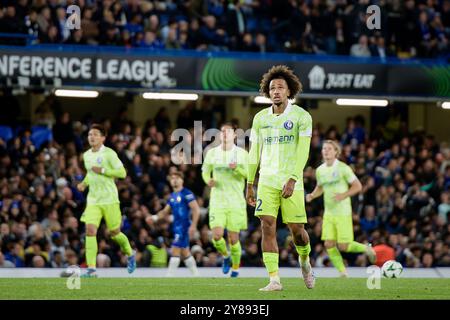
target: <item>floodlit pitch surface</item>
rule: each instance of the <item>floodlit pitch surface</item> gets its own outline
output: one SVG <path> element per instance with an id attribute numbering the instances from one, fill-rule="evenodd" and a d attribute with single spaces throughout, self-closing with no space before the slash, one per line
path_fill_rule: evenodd
<path id="1" fill-rule="evenodd" d="M 301 278 L 282 278 L 283 291 L 275 292 L 259 292 L 258 289 L 267 285 L 267 279 L 262 278 L 121 278 L 80 279 L 80 289 L 67 289 L 67 278 L 1 278 L 0 283 L 0 299 L 60 299 L 69 300 L 73 299 L 94 300 L 101 299 L 114 300 L 131 299 L 170 300 L 174 299 L 187 300 L 279 300 L 303 300 L 318 299 L 345 300 L 350 299 L 361 300 L 436 299 L 450 299 L 450 279 L 403 278 L 397 279 L 381 279 L 380 289 L 367 289 L 367 279 L 359 278 L 317 278 L 315 289 L 310 290 L 306 288 Z"/>

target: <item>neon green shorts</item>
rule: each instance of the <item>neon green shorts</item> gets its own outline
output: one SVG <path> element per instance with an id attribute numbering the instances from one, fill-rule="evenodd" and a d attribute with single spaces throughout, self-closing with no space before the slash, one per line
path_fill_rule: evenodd
<path id="1" fill-rule="evenodd" d="M 115 204 L 95 205 L 87 205 L 85 210 L 80 220 L 86 224 L 92 224 L 97 226 L 97 228 L 99 227 L 102 219 L 104 217 L 108 230 L 114 230 L 120 228 L 122 220 L 122 216 L 119 203 L 113 203 Z"/>
<path id="2" fill-rule="evenodd" d="M 238 232 L 241 230 L 247 230 L 247 213 L 246 208 L 238 209 L 219 208 L 215 209 L 209 211 L 209 225 L 211 229 L 216 227 L 220 227 L 229 230 L 227 231 Z"/>
<path id="3" fill-rule="evenodd" d="M 323 217 L 322 228 L 322 234 L 321 239 L 325 241 L 326 240 L 336 241 L 338 243 L 349 243 L 354 240 L 352 216 L 352 214 L 344 215 L 329 215 L 325 214 Z"/>
<path id="4" fill-rule="evenodd" d="M 292 196 L 286 199 L 281 196 L 282 191 L 272 187 L 264 185 L 258 185 L 257 198 L 255 209 L 255 216 L 259 216 L 268 215 L 277 218 L 279 209 L 281 206 L 282 223 L 299 223 L 303 224 L 307 222 L 307 218 L 304 199 L 304 190 L 294 190 Z"/>

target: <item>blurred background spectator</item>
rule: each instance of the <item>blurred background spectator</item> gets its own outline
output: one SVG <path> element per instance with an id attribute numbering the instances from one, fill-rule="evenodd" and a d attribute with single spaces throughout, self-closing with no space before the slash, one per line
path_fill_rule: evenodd
<path id="1" fill-rule="evenodd" d="M 77 2 L 81 10 L 81 30 L 69 30 L 64 27 L 67 17 L 65 9 L 66 0 L 22 0 L 18 1 L 2 0 L 0 4 L 0 32 L 28 34 L 34 38 L 34 43 L 77 44 L 140 47 L 150 50 L 177 50 L 184 49 L 226 51 L 282 52 L 297 53 L 351 55 L 358 57 L 379 57 L 383 59 L 392 56 L 403 58 L 419 57 L 424 58 L 445 57 L 449 52 L 448 41 L 450 34 L 450 1 L 416 1 L 412 0 L 400 1 L 338 0 L 334 1 L 280 0 L 275 1 L 241 0 L 162 1 L 144 0 L 136 1 L 114 0 Z M 369 4 L 378 4 L 381 9 L 381 30 L 370 30 L 364 27 L 367 18 L 365 11 Z M 5 41 L 26 44 L 22 39 L 4 39 L 0 41 Z"/>

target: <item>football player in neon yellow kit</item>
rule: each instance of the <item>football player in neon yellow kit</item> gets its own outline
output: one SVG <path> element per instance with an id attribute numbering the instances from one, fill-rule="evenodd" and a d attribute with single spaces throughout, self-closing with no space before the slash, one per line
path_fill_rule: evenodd
<path id="1" fill-rule="evenodd" d="M 209 209 L 209 224 L 213 234 L 213 244 L 217 250 L 224 258 L 223 266 L 222 270 L 225 275 L 232 267 L 231 277 L 237 277 L 241 259 L 241 245 L 239 239 L 239 231 L 247 229 L 247 222 L 246 201 L 244 196 L 245 182 L 247 175 L 247 169 L 248 155 L 247 151 L 236 146 L 234 142 L 236 137 L 232 124 L 226 123 L 221 126 L 221 144 L 208 150 L 202 168 L 202 177 L 204 181 L 211 189 L 211 193 Z M 229 254 L 225 240 L 223 237 L 225 228 L 227 230 L 230 250 Z"/>
<path id="2" fill-rule="evenodd" d="M 278 273 L 279 267 L 279 254 L 276 236 L 276 222 L 280 206 L 283 223 L 287 224 L 290 231 L 299 256 L 299 262 L 306 287 L 310 289 L 314 287 L 315 279 L 309 259 L 311 249 L 308 234 L 304 227 L 307 220 L 304 201 L 303 176 L 303 170 L 308 158 L 312 131 L 312 120 L 310 114 L 302 108 L 289 102 L 301 91 L 301 84 L 297 76 L 287 66 L 274 66 L 263 76 L 260 87 L 260 92 L 272 101 L 272 105 L 256 114 L 253 120 L 250 140 L 251 144 L 249 159 L 246 197 L 249 204 L 255 207 L 255 215 L 261 219 L 263 260 L 270 277 L 270 283 L 260 291 L 278 291 L 283 289 Z M 260 173 L 256 200 L 254 194 L 253 185 L 257 169 L 260 162 Z"/>
<path id="3" fill-rule="evenodd" d="M 336 268 L 340 273 L 342 277 L 348 277 L 347 272 L 340 251 L 358 253 L 366 253 L 371 263 L 374 264 L 376 259 L 375 251 L 368 245 L 362 244 L 354 241 L 352 217 L 352 210 L 350 197 L 357 194 L 361 191 L 362 186 L 359 180 L 348 165 L 338 160 L 340 152 L 340 147 L 335 141 L 327 140 L 323 142 L 322 153 L 324 163 L 316 169 L 316 175 L 317 185 L 312 193 L 306 195 L 306 201 L 310 202 L 323 194 L 325 210 L 323 218 L 322 231 L 322 238 L 325 242 L 325 246 L 331 261 Z"/>
<path id="4" fill-rule="evenodd" d="M 106 135 L 104 127 L 95 123 L 91 127 L 88 133 L 88 141 L 91 148 L 83 154 L 84 164 L 86 168 L 87 172 L 85 179 L 77 186 L 78 190 L 82 192 L 88 187 L 87 206 L 80 220 L 86 224 L 86 235 L 85 244 L 86 260 L 88 267 L 87 272 L 81 277 L 97 277 L 96 271 L 97 245 L 97 231 L 102 219 L 105 219 L 106 224 L 113 240 L 119 244 L 122 252 L 128 256 L 128 272 L 131 273 L 136 269 L 135 252 L 131 247 L 127 237 L 120 230 L 122 218 L 117 188 L 115 182 L 115 178 L 126 178 L 126 171 L 122 163 L 113 149 L 104 146 Z"/>

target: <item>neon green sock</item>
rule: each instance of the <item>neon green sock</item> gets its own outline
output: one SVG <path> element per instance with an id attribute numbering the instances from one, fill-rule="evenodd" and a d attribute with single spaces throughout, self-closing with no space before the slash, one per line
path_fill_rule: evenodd
<path id="1" fill-rule="evenodd" d="M 267 270 L 269 274 L 270 275 L 274 273 L 278 273 L 279 265 L 279 253 L 267 252 L 263 252 L 263 261 Z"/>
<path id="2" fill-rule="evenodd" d="M 132 254 L 132 250 L 128 239 L 125 234 L 124 235 L 121 231 L 118 235 L 111 237 L 120 247 L 122 252 L 129 256 Z"/>
<path id="3" fill-rule="evenodd" d="M 85 246 L 86 262 L 89 268 L 96 268 L 96 261 L 98 248 L 96 236 L 86 236 Z"/>
<path id="4" fill-rule="evenodd" d="M 309 261 L 309 255 L 311 251 L 311 247 L 309 242 L 307 245 L 303 246 L 297 246 L 296 244 L 296 250 L 299 255 L 299 259 L 301 264 L 302 264 Z"/>
<path id="5" fill-rule="evenodd" d="M 241 256 L 242 250 L 241 246 L 240 241 L 237 241 L 235 244 L 231 244 L 231 252 L 232 268 L 235 270 L 239 269 L 240 264 L 241 260 Z"/>
<path id="6" fill-rule="evenodd" d="M 326 249 L 330 259 L 335 268 L 340 272 L 344 272 L 346 269 L 344 264 L 343 259 L 339 251 L 336 247 L 334 247 L 332 248 Z"/>
<path id="7" fill-rule="evenodd" d="M 353 242 L 349 243 L 348 247 L 346 251 L 346 252 L 357 253 L 361 253 L 366 252 L 367 246 L 364 244 L 355 241 L 351 241 Z"/>
<path id="8" fill-rule="evenodd" d="M 223 237 L 217 241 L 213 239 L 212 238 L 212 242 L 214 246 L 219 253 L 225 257 L 228 257 L 229 255 L 226 245 L 225 239 Z"/>

